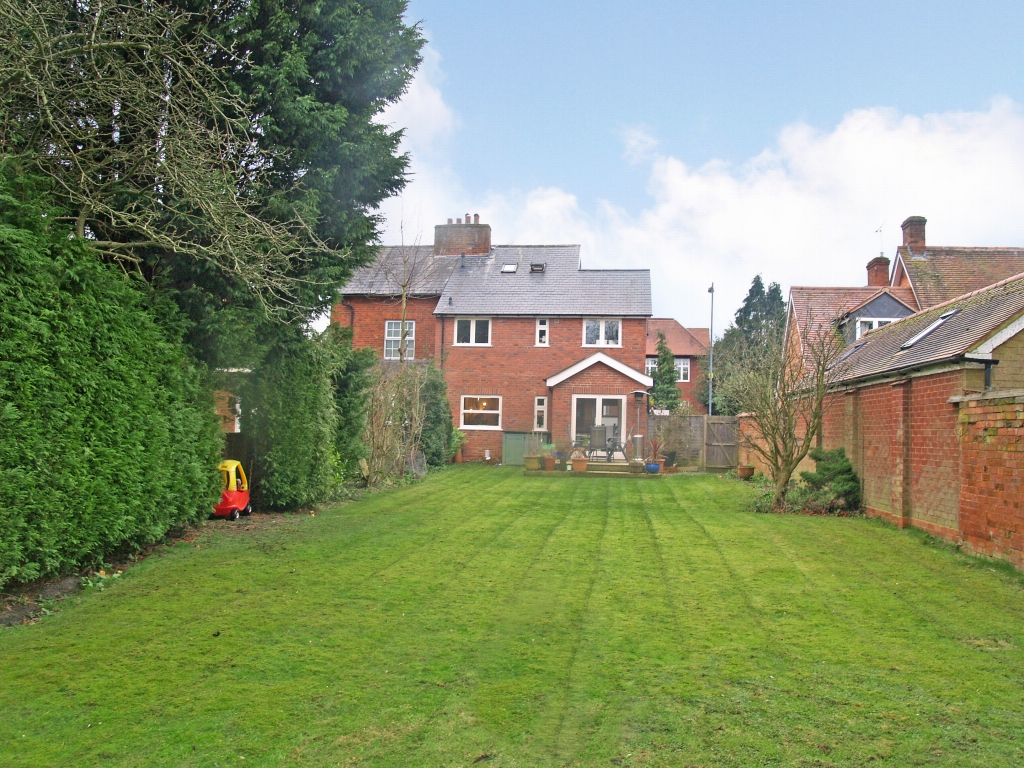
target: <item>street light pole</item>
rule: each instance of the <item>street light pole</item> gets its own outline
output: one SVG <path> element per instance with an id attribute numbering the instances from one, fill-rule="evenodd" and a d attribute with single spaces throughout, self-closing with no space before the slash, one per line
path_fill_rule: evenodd
<path id="1" fill-rule="evenodd" d="M 709 353 L 708 398 L 708 414 L 713 416 L 713 376 L 714 372 L 713 365 L 713 329 L 714 307 L 714 284 L 712 284 L 707 293 L 711 294 L 711 316 L 709 334 Z"/>

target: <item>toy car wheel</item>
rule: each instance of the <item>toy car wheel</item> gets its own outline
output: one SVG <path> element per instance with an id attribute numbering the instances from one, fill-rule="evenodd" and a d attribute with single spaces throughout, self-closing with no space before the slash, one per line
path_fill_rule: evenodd
<path id="1" fill-rule="evenodd" d="M 229 518 L 232 522 L 238 520 L 239 516 L 239 512 L 237 509 L 233 509 L 230 513 Z"/>
<path id="2" fill-rule="evenodd" d="M 252 509 L 251 504 L 247 504 L 246 508 L 242 511 L 242 515 L 246 516 L 250 516 L 252 513 Z"/>

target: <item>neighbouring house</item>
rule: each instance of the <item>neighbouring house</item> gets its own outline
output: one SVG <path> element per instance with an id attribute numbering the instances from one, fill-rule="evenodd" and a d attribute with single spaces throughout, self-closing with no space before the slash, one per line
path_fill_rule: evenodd
<path id="1" fill-rule="evenodd" d="M 607 425 L 609 434 L 624 438 L 636 427 L 635 392 L 648 390 L 654 383 L 645 370 L 649 347 L 648 324 L 652 314 L 650 270 L 583 270 L 578 245 L 491 245 L 491 226 L 467 219 L 436 226 L 433 246 L 382 247 L 375 263 L 356 271 L 332 313 L 333 322 L 352 327 L 355 346 L 376 348 L 386 362 L 434 360 L 444 372 L 456 426 L 466 433 L 465 458 L 501 460 L 504 433 L 542 433 L 548 441 L 567 442 L 593 425 Z M 699 353 L 697 343 L 680 347 L 680 357 L 689 360 Z M 405 327 L 401 322 L 404 299 Z"/>
<path id="2" fill-rule="evenodd" d="M 667 343 L 674 356 L 677 375 L 677 387 L 680 392 L 680 399 L 688 403 L 695 414 L 707 413 L 707 407 L 700 401 L 696 388 L 703 380 L 700 374 L 699 364 L 701 358 L 707 355 L 710 335 L 707 328 L 685 328 L 676 320 L 669 318 L 651 318 L 647 324 L 647 342 L 645 372 L 648 376 L 652 376 L 657 367 L 658 331 L 665 335 Z"/>

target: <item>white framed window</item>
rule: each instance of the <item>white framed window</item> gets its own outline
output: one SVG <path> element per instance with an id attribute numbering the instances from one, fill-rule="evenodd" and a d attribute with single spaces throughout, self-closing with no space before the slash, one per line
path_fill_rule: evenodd
<path id="1" fill-rule="evenodd" d="M 387 320 L 385 326 L 384 360 L 400 360 L 399 350 L 401 342 L 401 320 Z M 406 320 L 405 325 L 406 335 L 404 360 L 415 360 L 415 321 Z"/>
<path id="2" fill-rule="evenodd" d="M 536 329 L 535 346 L 549 346 L 549 320 L 538 318 L 536 321 Z"/>
<path id="3" fill-rule="evenodd" d="M 896 321 L 899 318 L 865 318 L 858 320 L 857 325 L 856 338 L 858 339 L 868 332 L 884 326 Z"/>
<path id="4" fill-rule="evenodd" d="M 645 363 L 645 372 L 647 376 L 653 376 L 657 368 L 657 362 L 658 362 L 656 357 L 647 357 Z"/>
<path id="5" fill-rule="evenodd" d="M 461 414 L 460 423 L 462 429 L 477 430 L 501 430 L 501 412 L 502 396 L 484 396 L 462 395 L 461 400 Z"/>
<path id="6" fill-rule="evenodd" d="M 689 382 L 690 378 L 690 358 L 676 358 L 675 363 L 677 374 L 677 382 Z"/>
<path id="7" fill-rule="evenodd" d="M 539 396 L 535 397 L 534 410 L 534 418 L 533 431 L 548 431 L 547 426 L 547 398 Z"/>
<path id="8" fill-rule="evenodd" d="M 491 346 L 491 322 L 489 318 L 457 318 L 454 325 L 454 346 Z"/>
<path id="9" fill-rule="evenodd" d="M 621 321 L 617 319 L 583 319 L 583 347 L 621 347 Z"/>

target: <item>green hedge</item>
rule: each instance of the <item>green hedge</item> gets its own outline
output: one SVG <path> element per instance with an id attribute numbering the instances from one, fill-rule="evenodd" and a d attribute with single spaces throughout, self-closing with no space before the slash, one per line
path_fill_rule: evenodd
<path id="1" fill-rule="evenodd" d="M 59 228 L 44 226 L 42 212 L 20 202 L 5 183 L 0 182 L 0 436 L 0 584 L 56 574 L 100 561 L 113 550 L 139 547 L 159 540 L 171 528 L 194 522 L 207 514 L 219 493 L 216 469 L 221 443 L 209 390 L 169 324 L 160 324 L 144 290 L 131 282 L 120 269 L 100 263 L 94 254 Z M 171 318 L 176 310 L 161 307 L 162 317 Z"/>

